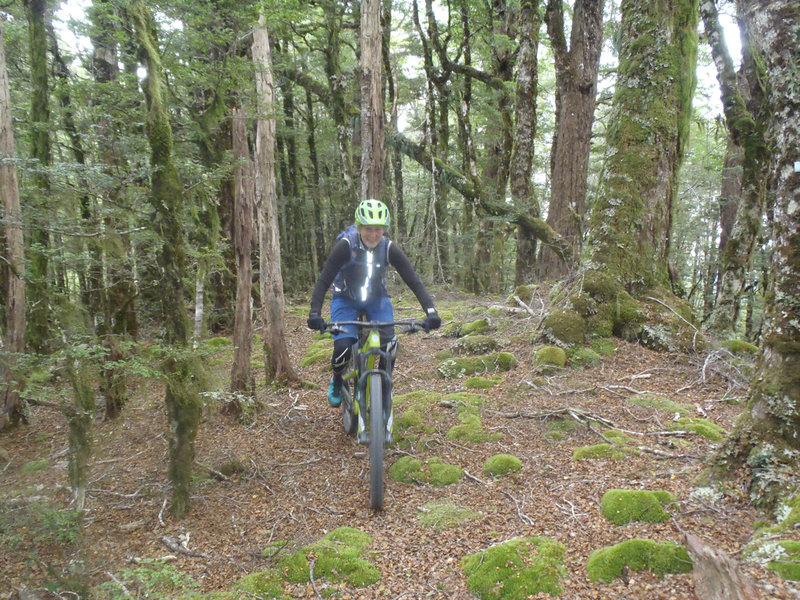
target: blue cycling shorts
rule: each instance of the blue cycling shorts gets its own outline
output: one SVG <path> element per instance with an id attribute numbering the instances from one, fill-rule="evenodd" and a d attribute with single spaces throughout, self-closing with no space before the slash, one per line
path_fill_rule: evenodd
<path id="1" fill-rule="evenodd" d="M 384 296 L 364 302 L 356 301 L 346 297 L 333 296 L 330 303 L 331 321 L 356 321 L 361 310 L 366 311 L 367 320 L 387 322 L 394 320 L 393 306 L 389 297 Z M 357 339 L 357 329 L 355 325 L 343 326 L 345 332 L 334 334 L 334 340 L 347 337 Z"/>

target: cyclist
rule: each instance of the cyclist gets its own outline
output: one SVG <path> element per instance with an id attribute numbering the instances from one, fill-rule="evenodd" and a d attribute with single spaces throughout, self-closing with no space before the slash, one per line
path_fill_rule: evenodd
<path id="1" fill-rule="evenodd" d="M 332 284 L 333 288 L 330 310 L 332 321 L 355 321 L 362 310 L 369 321 L 394 321 L 393 307 L 386 288 L 386 272 L 389 265 L 393 266 L 416 296 L 426 314 L 425 330 L 436 329 L 442 324 L 432 299 L 404 252 L 385 236 L 390 221 L 389 210 L 383 202 L 375 199 L 368 199 L 359 203 L 355 211 L 355 223 L 340 234 L 325 264 L 313 291 L 307 324 L 310 329 L 323 331 L 326 327 L 321 312 L 325 294 Z M 331 361 L 333 373 L 328 394 L 331 407 L 339 407 L 341 400 L 342 374 L 350 358 L 357 337 L 356 326 L 344 326 L 345 331 L 334 334 L 334 347 Z M 382 350 L 393 356 L 396 348 L 393 325 L 380 329 Z"/>

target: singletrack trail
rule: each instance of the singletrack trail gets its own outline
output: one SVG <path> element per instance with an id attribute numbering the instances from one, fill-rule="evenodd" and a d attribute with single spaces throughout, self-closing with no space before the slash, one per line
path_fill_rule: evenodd
<path id="1" fill-rule="evenodd" d="M 167 515 L 167 426 L 160 385 L 143 380 L 118 422 L 96 421 L 84 546 L 87 577 L 95 586 L 141 559 L 170 556 L 168 563 L 192 576 L 203 593 L 230 589 L 242 576 L 276 565 L 282 557 L 340 527 L 353 527 L 373 538 L 364 556 L 381 572 L 380 581 L 362 588 L 317 577 L 302 583 L 283 582 L 287 598 L 319 598 L 333 585 L 339 599 L 472 599 L 461 565 L 464 557 L 513 538 L 542 535 L 566 546 L 562 599 L 584 600 L 616 598 L 658 600 L 695 598 L 692 574 L 656 576 L 648 571 L 630 573 L 609 583 L 589 581 L 585 562 L 594 550 L 634 538 L 683 543 L 683 531 L 738 559 L 762 516 L 740 497 L 727 496 L 713 504 L 693 494 L 695 478 L 715 443 L 699 435 L 666 433 L 674 421 L 676 407 L 730 431 L 747 391 L 723 364 L 710 364 L 706 356 L 654 352 L 614 338 L 615 351 L 592 366 L 540 373 L 534 368 L 531 336 L 541 319 L 528 311 L 488 310 L 505 300 L 455 296 L 437 301 L 437 308 L 462 323 L 488 317 L 491 335 L 519 361 L 510 371 L 495 373 L 495 385 L 485 389 L 466 388 L 466 378 L 444 379 L 436 372 L 444 352 L 452 350 L 458 339 L 439 332 L 402 337 L 395 372 L 396 419 L 411 409 L 422 410 L 422 423 L 408 424 L 385 454 L 386 470 L 403 457 L 438 459 L 461 468 L 464 476 L 451 485 L 397 482 L 387 476 L 383 511 L 369 510 L 369 454 L 342 430 L 340 412 L 329 407 L 325 398 L 329 373 L 327 360 L 298 368 L 303 378 L 318 387 L 263 387 L 263 372 L 257 372 L 259 412 L 245 425 L 210 406 L 198 434 L 193 510 L 179 522 Z M 0 438 L 9 455 L 2 477 L 3 490 L 33 489 L 65 508 L 70 500 L 65 454 L 66 428 L 62 418 L 42 407 L 33 407 L 33 422 Z M 664 523 L 634 522 L 624 526 L 613 525 L 600 512 L 600 498 L 610 489 L 665 490 L 677 497 Z M 0 557 L 0 600 L 12 597 L 2 590 L 43 586 L 54 570 L 67 569 L 71 556 L 55 545 L 41 549 L 33 562 L 21 547 Z M 755 582 L 763 597 L 785 600 L 800 598 L 798 586 L 753 562 L 741 562 L 741 571 Z M 288 311 L 286 328 L 291 356 L 299 366 L 315 336 L 305 328 L 305 307 L 299 303 Z M 612 428 L 626 433 L 626 457 L 573 460 L 574 450 L 603 442 L 602 433 Z M 421 522 L 433 501 L 472 510 L 475 517 L 448 529 Z M 485 460 L 502 452 L 520 458 L 522 469 L 497 479 L 483 472 Z M 449 435 L 453 427 L 464 423 L 464 413 L 477 415 L 485 442 Z M 218 375 L 218 389 L 227 390 L 230 348 L 212 357 L 207 366 Z M 22 465 L 47 456 L 49 467 L 30 475 Z M 188 553 L 168 548 L 164 538 L 187 539 Z M 409 302 L 400 302 L 398 318 L 419 317 Z M 4 501 L 7 522 L 11 506 Z"/>

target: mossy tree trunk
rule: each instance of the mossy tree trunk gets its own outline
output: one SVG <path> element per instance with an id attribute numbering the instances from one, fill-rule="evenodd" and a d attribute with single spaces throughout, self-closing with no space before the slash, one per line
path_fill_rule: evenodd
<path id="1" fill-rule="evenodd" d="M 677 189 L 677 176 L 689 131 L 692 98 L 695 86 L 695 68 L 697 49 L 697 0 L 654 1 L 650 0 L 622 0 L 620 65 L 606 142 L 605 168 L 590 222 L 590 240 L 593 247 L 589 266 L 606 269 L 633 292 L 668 281 L 668 256 L 673 202 Z"/>
<path id="2" fill-rule="evenodd" d="M 47 168 L 50 164 L 51 154 L 49 128 L 50 113 L 49 106 L 49 86 L 47 53 L 46 12 L 47 8 L 45 0 L 24 0 L 27 15 L 31 80 L 31 157 L 37 164 L 36 172 L 33 177 L 35 189 L 31 210 L 30 259 L 28 290 L 28 301 L 29 309 L 27 342 L 29 347 L 36 352 L 45 352 L 50 332 L 50 317 L 52 313 L 52 300 L 48 274 L 49 267 L 48 252 L 50 245 L 50 238 L 45 217 L 50 188 Z"/>
<path id="3" fill-rule="evenodd" d="M 536 105 L 538 84 L 538 64 L 537 57 L 541 20 L 538 0 L 524 0 L 520 3 L 519 18 L 520 42 L 517 63 L 514 138 L 514 148 L 511 156 L 510 175 L 510 189 L 513 202 L 521 212 L 526 212 L 536 217 L 540 215 L 538 202 L 533 189 L 531 177 L 537 121 Z M 515 272 L 515 283 L 519 285 L 531 282 L 535 274 L 537 239 L 522 227 L 517 227 L 517 246 Z"/>
<path id="4" fill-rule="evenodd" d="M 761 63 L 754 56 L 753 41 L 745 27 L 743 34 L 743 94 L 740 88 L 739 81 L 726 45 L 713 0 L 701 0 L 700 9 L 717 69 L 727 127 L 734 143 L 742 148 L 742 198 L 738 205 L 734 225 L 721 256 L 721 271 L 717 299 L 709 323 L 710 328 L 720 332 L 732 332 L 737 322 L 740 304 L 758 242 L 766 195 L 766 186 L 769 164 L 769 153 L 764 141 L 765 114 L 762 105 L 764 95 Z"/>
<path id="5" fill-rule="evenodd" d="M 579 0 L 575 3 L 568 47 L 564 30 L 562 0 L 548 0 L 545 19 L 554 54 L 556 70 L 556 123 L 551 152 L 551 189 L 547 223 L 569 243 L 576 259 L 580 258 L 586 206 L 587 182 L 600 55 L 603 38 L 603 0 Z M 549 246 L 543 245 L 537 268 L 542 279 L 558 279 L 569 272 L 568 264 Z"/>
<path id="6" fill-rule="evenodd" d="M 0 357 L 0 421 L 0 428 L 8 422 L 15 424 L 23 419 L 20 395 L 21 386 L 15 368 L 17 358 L 25 349 L 26 308 L 25 267 L 25 253 L 17 171 L 14 161 L 15 151 L 9 82 L 5 56 L 2 22 L 0 25 L 0 159 L 0 197 L 2 201 L 4 245 L 1 268 L 4 272 L 0 280 L 7 286 L 3 294 L 5 298 L 5 332 L 3 353 Z"/>
<path id="7" fill-rule="evenodd" d="M 361 174 L 360 199 L 372 198 L 382 199 L 382 194 L 385 160 L 384 135 L 385 127 L 383 81 L 382 74 L 382 40 L 380 20 L 380 0 L 363 0 L 361 4 L 361 20 L 360 37 L 361 62 L 359 76 L 361 91 Z"/>
<path id="8" fill-rule="evenodd" d="M 743 0 L 740 4 L 740 13 L 745 29 L 756 53 L 754 57 L 764 68 L 767 110 L 766 144 L 771 150 L 769 195 L 774 196 L 774 217 L 775 247 L 771 264 L 772 281 L 766 300 L 766 322 L 760 359 L 744 411 L 737 421 L 733 431 L 713 461 L 716 474 L 721 476 L 729 469 L 744 467 L 749 476 L 750 496 L 756 503 L 771 506 L 796 483 L 800 453 L 800 164 L 800 89 L 797 84 L 797 74 L 800 70 L 800 47 L 797 43 L 797 35 L 800 30 L 800 5 L 794 0 Z"/>
<path id="9" fill-rule="evenodd" d="M 169 444 L 169 477 L 172 487 L 171 512 L 177 519 L 185 516 L 190 507 L 190 482 L 195 453 L 194 445 L 201 411 L 201 405 L 197 385 L 198 370 L 195 362 L 187 354 L 189 322 L 184 300 L 185 255 L 183 233 L 180 220 L 183 208 L 183 191 L 173 159 L 172 131 L 168 116 L 156 28 L 152 15 L 141 0 L 136 0 L 127 7 L 140 45 L 139 58 L 147 73 L 142 83 L 148 110 L 145 125 L 151 151 L 151 187 L 150 200 L 154 209 L 153 222 L 159 245 L 157 254 L 160 277 L 159 290 L 166 343 L 174 348 L 174 354 L 165 360 L 162 366 L 167 378 L 165 397 L 170 431 Z"/>

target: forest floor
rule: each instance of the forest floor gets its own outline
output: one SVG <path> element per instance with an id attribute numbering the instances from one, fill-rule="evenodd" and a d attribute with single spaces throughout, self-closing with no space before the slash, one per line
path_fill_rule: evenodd
<path id="1" fill-rule="evenodd" d="M 486 396 L 481 415 L 484 431 L 503 434 L 497 440 L 478 443 L 448 441 L 446 432 L 460 421 L 452 403 L 433 404 L 428 423 L 434 430 L 405 447 L 387 449 L 386 468 L 403 456 L 437 457 L 464 470 L 464 476 L 453 485 L 405 484 L 387 478 L 384 510 L 374 513 L 368 506 L 368 453 L 342 430 L 340 412 L 329 407 L 325 397 L 330 370 L 326 361 L 297 369 L 302 378 L 319 386 L 263 387 L 263 372 L 258 372 L 260 409 L 248 425 L 219 413 L 220 403 L 210 402 L 196 440 L 196 479 L 189 516 L 179 522 L 168 515 L 167 450 L 168 428 L 160 385 L 143 379 L 118 420 L 105 422 L 98 402 L 84 536 L 77 543 L 52 509 L 69 507 L 66 424 L 61 414 L 47 407 L 32 407 L 30 423 L 0 436 L 0 537 L 5 547 L 0 556 L 0 600 L 11 599 L 23 587 L 37 591 L 40 598 L 60 597 L 43 591 L 66 577 L 76 556 L 84 556 L 83 577 L 93 585 L 124 578 L 142 559 L 167 557 L 169 564 L 193 577 L 202 593 L 228 589 L 243 576 L 275 565 L 276 557 L 312 543 L 339 526 L 355 527 L 373 538 L 366 555 L 381 573 L 380 581 L 362 589 L 316 579 L 308 583 L 284 584 L 288 598 L 320 598 L 336 589 L 336 598 L 472 599 L 460 564 L 463 557 L 520 536 L 545 536 L 566 546 L 562 599 L 695 599 L 692 573 L 658 577 L 647 571 L 632 571 L 610 583 L 589 581 L 585 562 L 594 550 L 633 538 L 683 543 L 686 531 L 733 558 L 764 599 L 800 599 L 800 582 L 787 582 L 757 563 L 743 560 L 743 549 L 753 537 L 755 523 L 765 519 L 735 486 L 715 502 L 694 492 L 694 480 L 716 446 L 703 437 L 665 434 L 675 414 L 631 400 L 644 394 L 682 404 L 729 431 L 747 393 L 740 375 L 719 356 L 658 353 L 617 339 L 615 352 L 590 368 L 568 368 L 544 377 L 534 371 L 530 338 L 541 318 L 525 311 L 489 318 L 494 334 L 520 362 L 488 390 L 466 390 L 463 379 L 444 380 L 437 375 L 438 353 L 453 347 L 456 339 L 436 333 L 402 337 L 395 375 L 395 395 L 422 390 L 444 394 L 468 391 Z M 608 489 L 669 490 L 678 500 L 668 508 L 673 518 L 663 523 L 612 524 L 601 515 L 600 499 Z M 623 459 L 572 460 L 576 448 L 603 442 L 595 429 L 574 421 L 564 409 L 606 420 L 635 438 L 642 451 Z M 422 525 L 425 504 L 442 501 L 475 511 L 479 517 L 448 529 Z M 305 326 L 305 307 L 298 305 L 288 311 L 287 342 L 296 366 L 304 357 L 314 335 Z M 457 320 L 470 321 L 486 315 L 489 306 L 504 300 L 439 295 L 438 309 L 452 311 Z M 485 459 L 502 452 L 520 457 L 523 469 L 510 476 L 494 478 L 483 473 Z M 229 345 L 205 362 L 224 392 L 231 354 Z M 184 540 L 190 554 L 166 546 L 165 537 Z M 243 465 L 239 473 L 221 476 L 226 464 Z M 419 311 L 399 310 L 398 317 L 419 318 Z M 174 596 L 152 591 L 149 598 Z"/>

